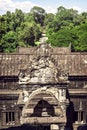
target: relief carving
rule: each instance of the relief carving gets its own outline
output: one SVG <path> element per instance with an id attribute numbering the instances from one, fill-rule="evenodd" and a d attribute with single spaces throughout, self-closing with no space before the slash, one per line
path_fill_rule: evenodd
<path id="1" fill-rule="evenodd" d="M 56 64 L 54 59 L 51 56 L 49 52 L 49 49 L 51 49 L 47 44 L 43 44 L 40 46 L 41 47 L 37 49 L 37 55 L 36 55 L 28 66 L 26 70 L 25 71 L 21 71 L 19 74 L 19 84 L 23 84 L 36 83 L 51 83 L 66 82 L 68 79 L 68 73 L 64 72 L 60 67 L 58 68 L 54 65 Z"/>

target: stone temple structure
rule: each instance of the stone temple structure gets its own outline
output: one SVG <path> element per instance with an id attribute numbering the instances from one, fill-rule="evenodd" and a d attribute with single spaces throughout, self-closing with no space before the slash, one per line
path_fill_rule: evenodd
<path id="1" fill-rule="evenodd" d="M 42 129 L 45 130 L 77 130 L 77 129 L 80 125 L 84 125 L 86 123 L 87 113 L 87 53 L 79 53 L 71 52 L 71 51 L 70 47 L 59 48 L 57 47 L 52 48 L 50 44 L 42 43 L 41 45 L 37 47 L 25 48 L 19 47 L 17 53 L 12 53 L 8 54 L 4 53 L 0 53 L 0 128 L 7 128 L 13 126 L 17 126 L 25 124 L 27 124 L 38 127 L 38 130 Z"/>

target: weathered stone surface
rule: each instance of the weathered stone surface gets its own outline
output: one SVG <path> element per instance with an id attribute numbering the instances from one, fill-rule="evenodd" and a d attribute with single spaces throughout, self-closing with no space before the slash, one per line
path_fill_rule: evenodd
<path id="1" fill-rule="evenodd" d="M 68 73 L 63 70 L 59 67 L 57 68 L 55 64 L 55 60 L 50 56 L 49 49 L 50 49 L 52 48 L 48 45 L 43 43 L 43 44 L 40 45 L 40 48 L 37 49 L 37 56 L 33 58 L 31 62 L 28 66 L 25 71 L 20 72 L 19 77 L 19 84 L 23 84 L 36 83 L 52 83 L 63 82 L 68 80 Z M 31 63 L 31 67 L 30 65 Z"/>
<path id="2" fill-rule="evenodd" d="M 40 46 L 32 48 L 19 48 L 19 52 L 14 54 L 0 54 L 0 120 L 0 125 L 3 125 L 3 121 L 5 125 L 1 127 L 3 127 L 8 124 L 10 125 L 13 123 L 9 121 L 6 121 L 6 112 L 14 112 L 15 116 L 15 124 L 23 123 L 36 124 L 34 123 L 47 124 L 54 124 L 52 123 L 59 125 L 59 129 L 64 129 L 65 123 L 68 128 L 67 124 L 75 126 L 76 125 L 72 123 L 77 123 L 78 121 L 82 123 L 84 123 L 86 119 L 87 111 L 87 57 L 87 53 L 74 53 L 70 52 L 70 48 L 53 48 L 49 45 L 44 43 L 40 45 Z M 69 87 L 68 84 L 68 79 L 70 82 Z M 4 118 L 3 118 L 2 114 L 5 114 Z M 12 114 L 10 113 L 9 117 Z M 68 87 L 69 89 L 66 88 Z M 75 115 L 76 117 L 73 116 Z M 78 117 L 76 116 L 79 115 Z"/>
<path id="3" fill-rule="evenodd" d="M 87 53 L 81 53 L 77 52 L 79 53 L 70 52 L 70 48 L 64 48 L 62 49 L 61 47 L 60 49 L 58 48 L 47 47 L 46 45 L 46 47 L 48 51 L 52 58 L 53 56 L 54 60 L 55 58 L 56 64 L 57 69 L 59 65 L 65 70 L 68 70 L 69 75 L 76 76 L 76 75 L 81 76 L 81 75 L 86 76 L 87 74 Z M 21 50 L 17 53 L 13 54 L 9 53 L 11 54 L 0 53 L 0 75 L 3 76 L 18 76 L 19 73 L 21 69 L 25 69 L 29 66 L 31 66 L 30 61 L 32 61 L 33 58 L 37 56 L 37 49 L 41 55 L 42 54 L 42 50 L 40 51 L 41 48 L 40 47 L 36 47 L 34 48 L 25 48 L 23 52 L 23 50 Z"/>
<path id="4" fill-rule="evenodd" d="M 59 117 L 61 118 L 57 117 L 29 117 L 28 119 L 27 117 L 25 121 L 25 119 L 21 120 L 21 124 L 25 123 L 25 124 L 29 123 L 30 124 L 50 124 L 48 123 L 52 124 L 50 123 L 56 123 L 54 124 L 59 123 L 65 123 L 66 121 L 67 120 L 63 117 L 64 118 Z"/>

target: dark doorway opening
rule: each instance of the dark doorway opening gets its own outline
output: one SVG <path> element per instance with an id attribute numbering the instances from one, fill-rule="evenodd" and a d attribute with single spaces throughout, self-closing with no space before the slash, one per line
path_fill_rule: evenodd
<path id="1" fill-rule="evenodd" d="M 50 130 L 50 125 L 43 125 L 39 124 L 41 125 L 36 125 L 35 127 L 36 129 L 34 130 Z"/>
<path id="2" fill-rule="evenodd" d="M 78 111 L 75 111 L 74 114 L 74 122 L 77 121 L 78 121 Z"/>
<path id="3" fill-rule="evenodd" d="M 44 100 L 40 100 L 37 104 L 34 109 L 34 113 L 30 115 L 32 116 L 30 117 L 44 117 L 55 116 L 55 113 L 53 105 L 49 104 L 48 102 Z"/>

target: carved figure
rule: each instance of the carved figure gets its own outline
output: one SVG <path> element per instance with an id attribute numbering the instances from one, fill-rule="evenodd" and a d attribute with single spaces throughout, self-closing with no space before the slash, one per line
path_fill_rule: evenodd
<path id="1" fill-rule="evenodd" d="M 28 83 L 30 79 L 29 75 L 26 75 L 24 71 L 23 73 L 22 70 L 19 74 L 19 84 L 27 84 Z"/>

